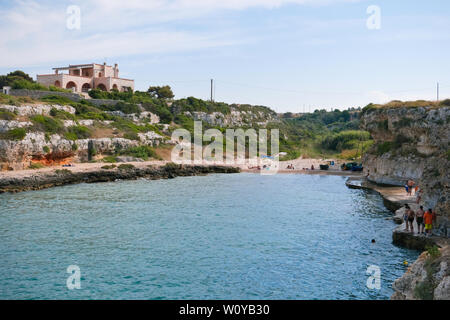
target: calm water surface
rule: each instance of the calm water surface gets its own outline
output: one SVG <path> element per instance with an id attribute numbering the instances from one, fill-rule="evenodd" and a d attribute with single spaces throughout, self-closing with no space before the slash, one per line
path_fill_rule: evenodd
<path id="1" fill-rule="evenodd" d="M 381 198 L 376 194 L 346 188 L 344 177 L 329 176 L 233 174 L 178 178 L 170 180 L 149 181 L 145 180 L 73 185 L 38 191 L 0 195 L 0 299 L 387 299 L 392 294 L 391 283 L 405 272 L 403 261 L 417 259 L 418 252 L 396 247 L 391 244 L 391 233 L 394 223 L 385 219 L 391 215 L 383 206 Z M 79 265 L 82 277 L 80 290 L 68 290 L 66 284 L 68 265 Z M 366 286 L 368 265 L 378 265 L 381 269 L 381 290 L 369 290 Z"/>

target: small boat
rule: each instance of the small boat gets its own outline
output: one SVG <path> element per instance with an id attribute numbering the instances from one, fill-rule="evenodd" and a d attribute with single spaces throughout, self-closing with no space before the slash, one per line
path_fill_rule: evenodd
<path id="1" fill-rule="evenodd" d="M 328 170 L 329 169 L 329 165 L 322 165 L 321 163 L 320 168 L 320 170 Z"/>

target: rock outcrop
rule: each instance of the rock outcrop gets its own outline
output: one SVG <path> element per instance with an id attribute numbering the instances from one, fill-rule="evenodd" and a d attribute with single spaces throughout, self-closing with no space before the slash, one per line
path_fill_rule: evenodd
<path id="1" fill-rule="evenodd" d="M 224 166 L 194 166 L 178 165 L 171 163 L 161 166 L 154 166 L 136 167 L 130 164 L 123 165 L 125 167 L 117 166 L 112 166 L 108 168 L 78 171 L 74 172 L 69 169 L 60 169 L 49 172 L 34 172 L 24 177 L 8 176 L 0 176 L 0 193 L 9 192 L 18 192 L 30 190 L 36 190 L 69 184 L 107 182 L 118 180 L 126 180 L 142 178 L 151 179 L 168 179 L 180 176 L 188 176 L 203 175 L 213 173 L 236 173 L 241 172 L 239 168 Z"/>
<path id="2" fill-rule="evenodd" d="M 363 157 L 363 164 L 369 180 L 376 183 L 403 186 L 407 179 L 413 179 L 423 191 L 421 203 L 427 208 L 434 208 L 438 216 L 438 227 L 436 231 L 445 236 L 450 236 L 448 233 L 450 213 L 450 199 L 449 186 L 450 182 L 449 157 L 450 128 L 449 124 L 450 116 L 450 106 L 431 106 L 429 107 L 388 107 L 374 108 L 364 111 L 361 118 L 362 127 L 370 132 L 375 141 L 374 147 Z"/>
<path id="3" fill-rule="evenodd" d="M 430 250 L 432 254 L 428 252 L 423 252 L 417 260 L 411 265 L 403 276 L 395 281 L 393 285 L 394 293 L 390 299 L 395 300 L 450 300 L 450 245 L 440 249 Z"/>

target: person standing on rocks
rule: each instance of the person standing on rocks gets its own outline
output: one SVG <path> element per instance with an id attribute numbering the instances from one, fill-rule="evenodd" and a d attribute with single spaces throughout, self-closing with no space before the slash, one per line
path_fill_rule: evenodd
<path id="1" fill-rule="evenodd" d="M 423 220 L 424 213 L 423 206 L 420 206 L 419 210 L 416 213 L 416 220 L 418 228 L 418 234 L 424 234 L 424 225 Z"/>
<path id="2" fill-rule="evenodd" d="M 411 233 L 414 233 L 414 230 L 413 223 L 415 219 L 415 213 L 408 205 L 407 218 L 407 230 L 408 228 L 408 223 L 409 225 L 409 229 Z"/>
<path id="3" fill-rule="evenodd" d="M 412 190 L 415 184 L 416 183 L 412 180 L 410 178 L 407 182 L 407 192 L 409 196 L 412 196 Z"/>
<path id="4" fill-rule="evenodd" d="M 405 231 L 409 230 L 408 229 L 408 216 L 409 208 L 410 208 L 408 204 L 405 204 L 405 209 L 403 215 L 403 220 L 405 224 Z"/>
<path id="5" fill-rule="evenodd" d="M 431 208 L 423 214 L 425 215 L 424 216 L 425 228 L 427 236 L 431 236 L 433 220 L 433 213 Z"/>

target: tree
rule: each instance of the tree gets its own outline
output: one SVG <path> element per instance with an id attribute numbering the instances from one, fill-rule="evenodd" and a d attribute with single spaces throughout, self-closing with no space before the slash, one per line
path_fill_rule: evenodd
<path id="1" fill-rule="evenodd" d="M 27 82 L 34 83 L 34 80 L 29 75 L 22 71 L 18 70 L 15 71 L 10 73 L 6 75 L 1 75 L 0 78 L 0 88 L 6 86 L 12 86 L 13 83 L 18 80 L 26 80 Z"/>
<path id="2" fill-rule="evenodd" d="M 159 99 L 173 99 L 174 97 L 174 95 L 170 86 L 166 85 L 166 86 L 159 87 L 161 86 L 150 86 L 147 92 L 153 97 L 155 97 Z"/>

